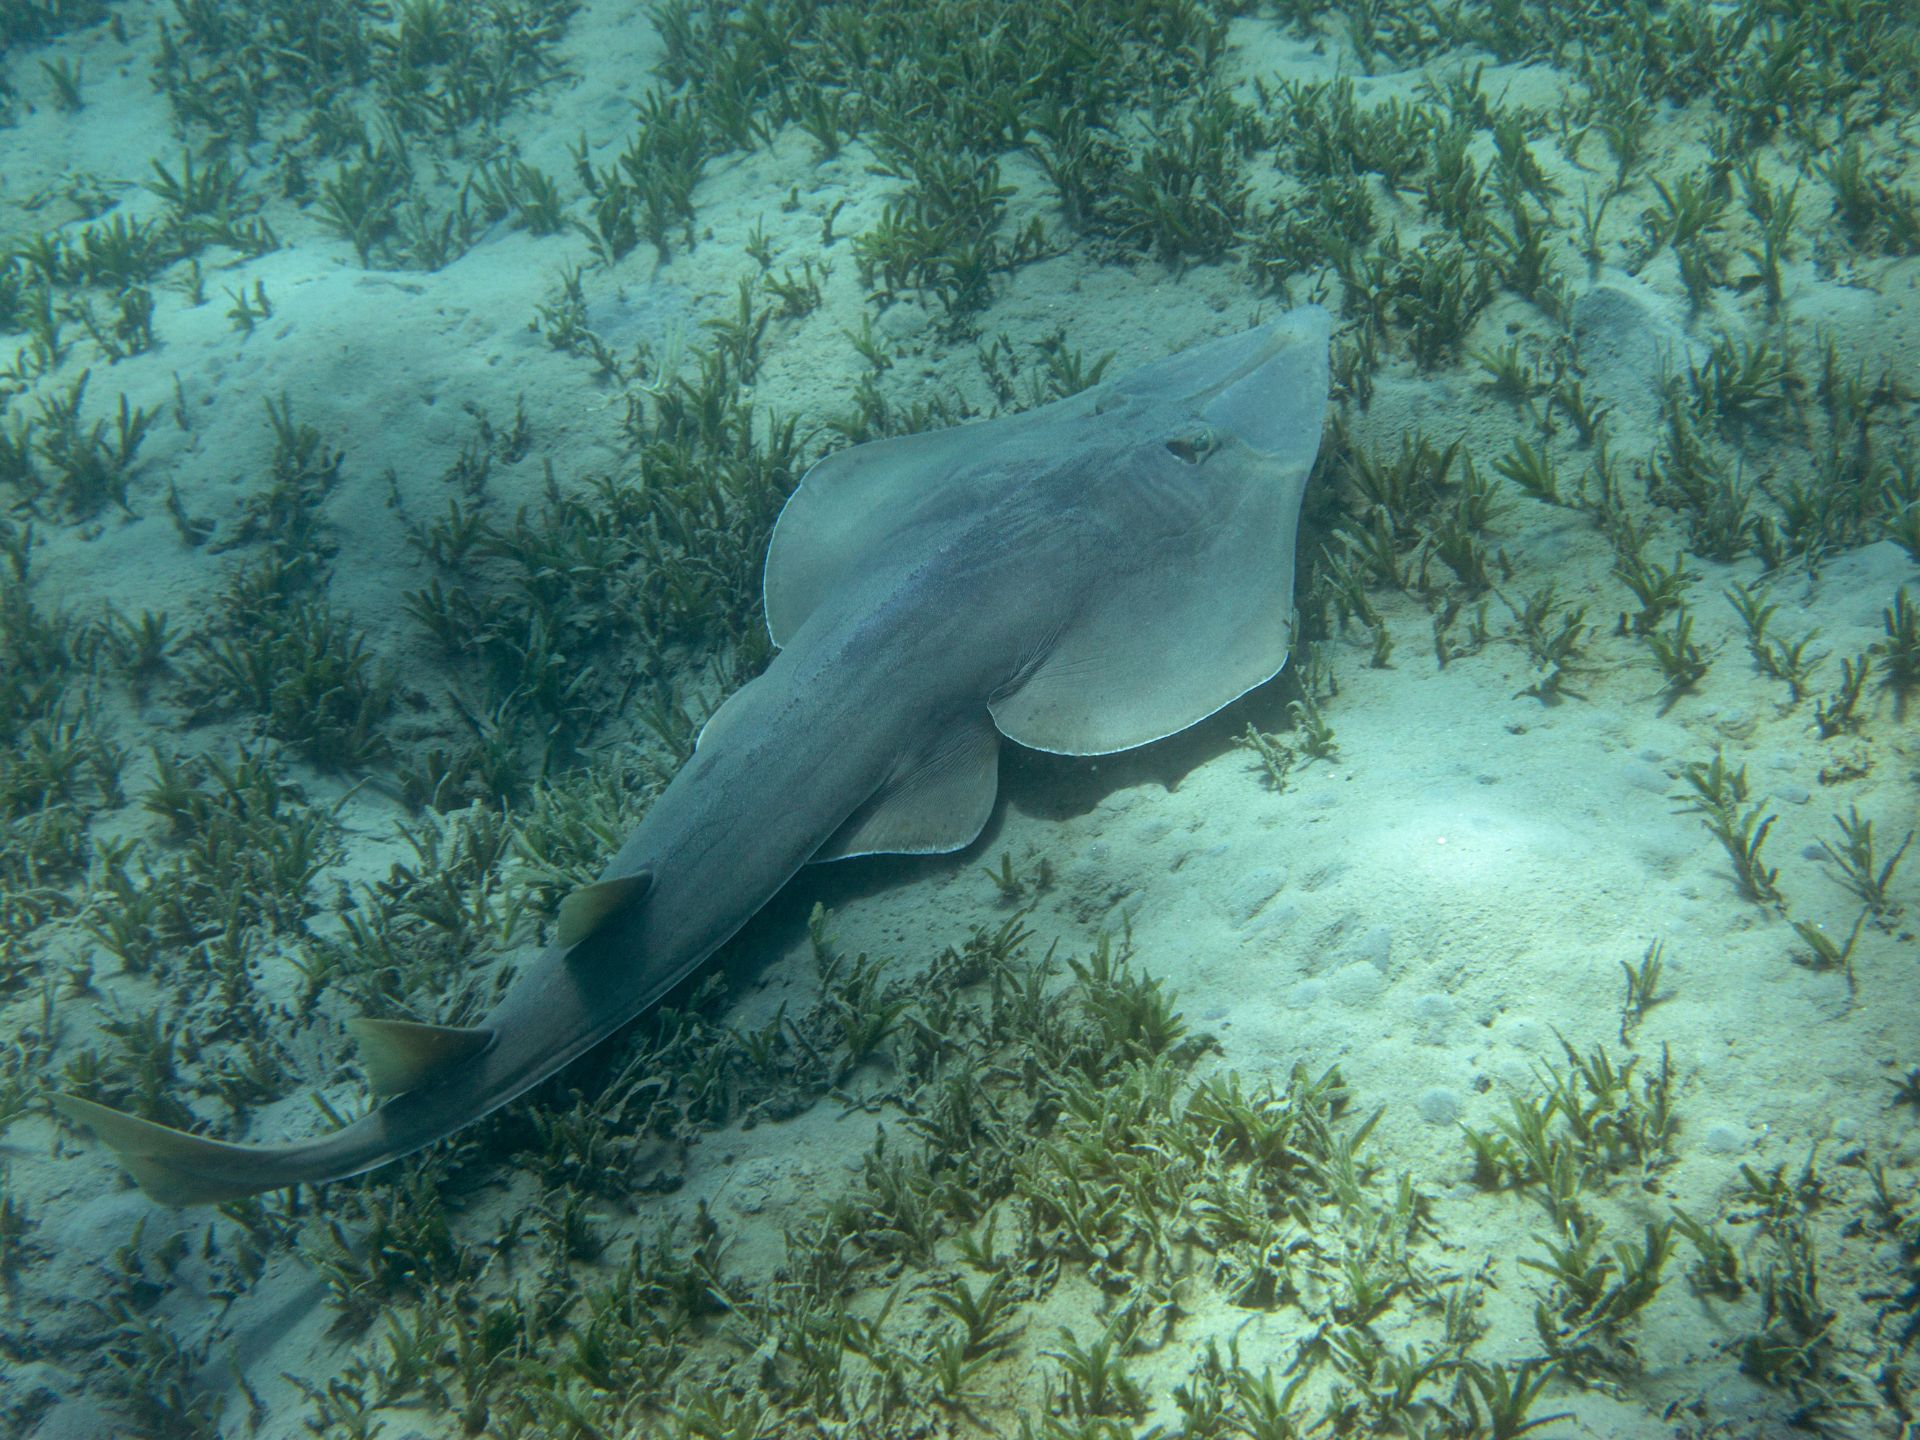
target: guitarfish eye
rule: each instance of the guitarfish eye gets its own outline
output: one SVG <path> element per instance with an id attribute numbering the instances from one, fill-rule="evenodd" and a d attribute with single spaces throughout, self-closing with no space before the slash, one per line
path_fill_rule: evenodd
<path id="1" fill-rule="evenodd" d="M 1218 440 L 1210 427 L 1202 425 L 1168 439 L 1163 443 L 1168 451 L 1189 465 L 1198 464 L 1217 447 Z"/>

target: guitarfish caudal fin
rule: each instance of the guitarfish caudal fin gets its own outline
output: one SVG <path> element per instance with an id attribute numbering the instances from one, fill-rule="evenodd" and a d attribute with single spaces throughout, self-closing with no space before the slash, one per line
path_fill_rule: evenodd
<path id="1" fill-rule="evenodd" d="M 84 1126 L 107 1144 L 146 1194 L 164 1204 L 183 1205 L 241 1198 L 272 1187 L 277 1147 L 252 1146 L 212 1140 L 129 1115 L 77 1096 L 57 1092 L 49 1098 L 55 1109 L 68 1119 Z"/>
<path id="2" fill-rule="evenodd" d="M 162 1203 L 177 1205 L 218 1202 L 289 1184 L 337 1179 L 378 1165 L 454 1127 L 428 1124 L 418 1130 L 428 1138 L 407 1144 L 349 1143 L 344 1130 L 287 1145 L 254 1145 L 214 1140 L 122 1112 L 83 1097 L 60 1093 L 49 1098 L 60 1115 L 87 1128 L 112 1149 L 145 1193 Z M 394 1019 L 360 1018 L 347 1021 L 376 1102 L 428 1091 L 485 1053 L 498 1037 L 491 1027 L 457 1027 Z M 567 896 L 557 916 L 561 945 L 579 945 L 621 912 L 645 899 L 653 879 L 645 871 L 589 884 Z M 384 1124 L 378 1109 L 349 1128 L 368 1131 Z"/>
<path id="3" fill-rule="evenodd" d="M 314 1178 L 295 1153 L 300 1147 L 251 1145 L 213 1140 L 116 1110 L 75 1095 L 56 1093 L 49 1097 L 57 1112 L 90 1130 L 113 1150 L 144 1192 L 164 1204 L 181 1205 L 239 1198 L 274 1186 Z M 362 1018 L 348 1022 L 377 1101 L 426 1086 L 484 1050 L 495 1036 L 491 1030 Z"/>

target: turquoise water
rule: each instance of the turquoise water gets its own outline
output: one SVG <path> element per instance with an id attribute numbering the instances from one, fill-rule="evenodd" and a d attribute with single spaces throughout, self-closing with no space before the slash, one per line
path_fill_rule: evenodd
<path id="1" fill-rule="evenodd" d="M 0 15 L 0 789 L 1 1433 L 71 1436 L 1498 1436 L 1905 1436 L 1915 1423 L 1915 1035 L 1916 342 L 1915 20 L 1896 4 L 583 4 L 13 2 Z M 1125 441 L 1124 376 L 1310 304 L 1332 316 L 1325 433 L 1246 461 L 1258 397 Z M 1169 593 L 1282 623 L 1290 658 L 1149 729 L 1177 734 L 1105 756 L 1044 753 L 1043 683 L 1058 705 L 1160 714 L 1238 642 L 1167 621 Z M 445 1138 L 352 1177 L 285 1186 L 275 1153 L 195 1151 L 168 1130 L 262 1148 L 312 1142 L 370 1110 L 359 1133 L 425 1112 Z M 927 589 L 948 550 L 893 514 L 978 518 L 994 495 L 1088 494 L 984 526 L 1004 588 Z M 1307 475 L 1299 528 L 1226 508 L 1216 477 L 1244 460 L 1256 486 Z M 1101 525 L 1145 473 L 1180 516 L 1160 551 Z M 793 568 L 762 586 L 773 527 L 794 492 L 818 497 Z M 532 1088 L 471 1080 L 514 1048 L 567 1066 Z M 960 683 L 998 623 L 1000 678 Z M 1000 425 L 1050 404 L 1082 431 Z"/>

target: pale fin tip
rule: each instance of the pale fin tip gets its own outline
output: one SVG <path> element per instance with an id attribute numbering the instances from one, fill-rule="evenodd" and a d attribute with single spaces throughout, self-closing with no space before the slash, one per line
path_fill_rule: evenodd
<path id="1" fill-rule="evenodd" d="M 652 872 L 643 870 L 633 874 L 600 880 L 573 890 L 560 904 L 557 914 L 557 943 L 564 948 L 570 948 L 589 937 L 617 913 L 642 900 L 652 886 Z"/>
<path id="2" fill-rule="evenodd" d="M 358 1045 L 360 1058 L 375 1096 L 380 1100 L 428 1085 L 454 1067 L 479 1054 L 491 1041 L 495 1032 L 489 1029 L 447 1026 L 363 1017 L 346 1022 Z"/>

